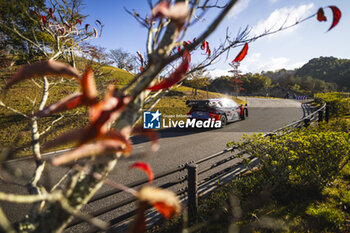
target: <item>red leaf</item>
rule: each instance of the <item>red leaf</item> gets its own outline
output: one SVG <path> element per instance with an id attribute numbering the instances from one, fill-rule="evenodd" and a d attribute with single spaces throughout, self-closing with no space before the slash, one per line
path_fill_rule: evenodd
<path id="1" fill-rule="evenodd" d="M 154 177 L 151 167 L 150 168 L 149 164 L 141 162 L 137 162 L 135 163 L 129 167 L 132 168 L 137 168 L 142 170 L 147 174 L 149 181 L 149 183 L 153 183 L 152 182 L 154 178 Z"/>
<path id="2" fill-rule="evenodd" d="M 106 154 L 120 151 L 123 145 L 123 142 L 121 141 L 109 139 L 108 140 L 104 140 L 98 141 L 92 144 L 85 144 L 78 147 L 64 154 L 54 158 L 51 163 L 55 166 L 57 166 L 65 164 L 75 160 L 87 157 L 101 155 L 106 155 Z"/>
<path id="3" fill-rule="evenodd" d="M 82 88 L 83 94 L 79 93 L 70 95 L 61 100 L 56 103 L 50 105 L 43 110 L 42 111 L 38 111 L 35 115 L 41 117 L 46 116 L 59 112 L 75 108 L 79 106 L 84 105 L 89 106 L 93 104 L 97 104 L 98 100 L 97 99 L 97 91 L 92 70 L 89 66 L 86 71 L 81 80 L 80 80 Z"/>
<path id="4" fill-rule="evenodd" d="M 209 47 L 209 43 L 206 41 L 205 45 L 206 49 L 206 53 L 207 53 L 209 57 L 211 53 L 211 51 Z"/>
<path id="5" fill-rule="evenodd" d="M 327 18 L 325 17 L 323 8 L 319 8 L 318 12 L 317 13 L 317 20 L 321 22 L 323 21 L 327 21 Z"/>
<path id="6" fill-rule="evenodd" d="M 142 68 L 144 63 L 144 62 L 142 54 L 138 51 L 137 52 L 137 53 L 139 57 L 141 65 Z M 142 69 L 141 71 L 143 71 Z"/>
<path id="7" fill-rule="evenodd" d="M 98 34 L 97 29 L 93 27 L 95 38 L 99 37 L 98 36 Z"/>
<path id="8" fill-rule="evenodd" d="M 163 0 L 155 6 L 152 10 L 152 15 L 151 20 L 161 17 L 166 17 L 172 20 L 176 27 L 177 27 L 178 31 L 182 28 L 188 19 L 190 12 L 189 5 L 184 2 L 178 2 L 174 4 L 175 5 L 169 7 L 169 3 L 167 0 Z"/>
<path id="9" fill-rule="evenodd" d="M 98 140 L 105 139 L 109 139 L 118 140 L 124 143 L 122 150 L 123 154 L 127 156 L 130 155 L 132 148 L 132 144 L 130 140 L 128 139 L 129 135 L 125 135 L 124 130 L 127 128 L 123 128 L 122 132 L 118 132 L 118 131 L 112 129 L 102 136 L 97 138 Z"/>
<path id="10" fill-rule="evenodd" d="M 140 191 L 138 197 L 140 201 L 140 202 L 144 201 L 149 203 L 153 205 L 160 213 L 164 215 L 164 217 L 169 218 L 180 213 L 180 203 L 178 198 L 174 192 L 153 187 L 148 186 L 144 186 Z"/>
<path id="11" fill-rule="evenodd" d="M 211 50 L 209 48 L 207 52 L 208 53 L 208 57 L 212 56 L 211 55 Z"/>
<path id="12" fill-rule="evenodd" d="M 327 30 L 329 31 L 333 28 L 338 24 L 341 17 L 341 11 L 335 6 L 329 6 L 329 8 L 331 8 L 333 15 L 333 21 L 331 27 Z"/>
<path id="13" fill-rule="evenodd" d="M 52 104 L 46 107 L 41 111 L 36 112 L 35 115 L 35 116 L 42 117 L 46 116 L 60 112 L 67 110 L 72 109 L 83 104 L 82 103 L 83 96 L 81 93 L 77 93 L 68 96 L 55 103 Z"/>
<path id="14" fill-rule="evenodd" d="M 41 19 L 42 23 L 46 23 L 47 20 L 45 16 L 41 16 Z"/>
<path id="15" fill-rule="evenodd" d="M 182 62 L 180 65 L 168 78 L 164 79 L 160 82 L 151 87 L 147 88 L 150 90 L 155 90 L 166 89 L 181 81 L 185 78 L 185 75 L 189 68 L 190 58 L 191 60 L 190 53 L 186 50 L 185 49 L 183 56 Z"/>
<path id="16" fill-rule="evenodd" d="M 142 73 L 144 70 L 144 69 L 141 65 L 140 70 Z"/>
<path id="17" fill-rule="evenodd" d="M 66 33 L 66 29 L 63 27 L 64 28 L 59 28 L 59 30 L 61 33 L 61 35 L 64 35 Z"/>
<path id="18" fill-rule="evenodd" d="M 49 8 L 49 13 L 52 19 L 53 18 L 54 18 L 53 12 L 54 14 L 54 12 L 52 8 Z"/>
<path id="19" fill-rule="evenodd" d="M 93 72 L 91 68 L 89 66 L 86 71 L 82 77 L 80 82 L 81 82 L 82 91 L 83 93 L 84 101 L 86 105 L 89 105 L 97 103 L 97 91 Z"/>
<path id="20" fill-rule="evenodd" d="M 90 24 L 86 24 L 85 27 L 85 31 L 87 31 L 89 26 L 90 26 Z"/>
<path id="21" fill-rule="evenodd" d="M 234 62 L 239 62 L 243 60 L 247 54 L 248 50 L 248 43 L 245 43 L 244 47 L 243 48 L 233 61 Z"/>
<path id="22" fill-rule="evenodd" d="M 152 148 L 151 146 L 152 151 L 157 151 L 159 149 L 159 145 L 158 141 L 159 139 L 159 135 L 156 131 L 149 129 L 145 129 L 141 126 L 138 126 L 134 128 L 132 132 L 133 135 L 142 135 L 148 137 L 152 142 Z"/>
<path id="23" fill-rule="evenodd" d="M 94 123 L 100 116 L 101 115 L 103 111 L 107 111 L 110 110 L 116 106 L 117 106 L 118 102 L 118 100 L 117 98 L 113 96 L 114 88 L 111 84 L 109 87 L 108 85 L 108 89 L 103 100 L 99 101 L 98 103 L 91 106 L 89 110 L 89 114 L 90 124 Z"/>
<path id="24" fill-rule="evenodd" d="M 205 48 L 206 44 L 206 41 L 204 39 L 201 44 L 201 48 L 203 51 L 206 47 Z"/>
<path id="25" fill-rule="evenodd" d="M 29 65 L 26 65 L 19 69 L 15 75 L 10 79 L 5 88 L 7 89 L 9 88 L 16 83 L 25 79 L 37 77 L 41 77 L 46 75 L 59 76 L 73 77 L 79 79 L 79 72 L 73 67 L 65 63 L 59 62 L 60 61 L 46 60 L 48 61 L 43 61 L 34 63 Z"/>
<path id="26" fill-rule="evenodd" d="M 97 20 L 95 21 L 100 25 L 102 25 L 101 21 Z"/>
<path id="27" fill-rule="evenodd" d="M 67 26 L 69 28 L 73 27 L 72 26 L 71 24 L 68 24 L 65 20 L 64 25 Z"/>
<path id="28" fill-rule="evenodd" d="M 96 138 L 103 135 L 109 131 L 112 122 L 113 122 L 118 118 L 122 111 L 131 100 L 131 98 L 126 96 L 122 96 L 117 98 L 110 95 L 107 100 L 103 100 L 101 105 L 92 106 L 90 114 L 94 116 L 94 122 L 90 118 L 90 123 L 88 131 L 89 133 L 84 136 L 79 144 L 83 144 Z"/>
<path id="29" fill-rule="evenodd" d="M 151 20 L 161 17 L 163 17 L 168 13 L 169 7 L 169 2 L 165 0 L 164 0 L 160 2 L 152 9 L 152 15 Z"/>
<path id="30" fill-rule="evenodd" d="M 81 144 L 76 148 L 72 151 L 68 152 L 54 160 L 51 162 L 56 166 L 61 165 L 77 159 L 91 156 L 106 155 L 104 154 L 120 152 L 125 155 L 129 155 L 131 151 L 131 140 L 127 139 L 127 135 L 124 135 L 126 127 L 124 127 L 121 133 L 115 130 L 110 130 L 105 134 L 101 136 L 93 138 L 97 141 L 92 144 Z M 82 129 L 78 129 L 62 135 L 54 140 L 45 145 L 45 149 L 46 148 L 63 144 L 69 142 L 77 141 L 77 140 L 81 141 L 85 136 L 91 133 L 87 127 Z"/>
<path id="31" fill-rule="evenodd" d="M 80 24 L 79 25 L 83 24 L 82 23 L 82 21 L 78 19 L 75 21 Z"/>

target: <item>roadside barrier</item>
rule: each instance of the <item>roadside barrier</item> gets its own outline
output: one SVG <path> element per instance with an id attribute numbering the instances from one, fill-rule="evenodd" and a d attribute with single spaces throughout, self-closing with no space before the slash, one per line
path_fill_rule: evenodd
<path id="1" fill-rule="evenodd" d="M 199 197 L 205 196 L 215 189 L 220 184 L 226 183 L 233 180 L 239 175 L 248 171 L 259 164 L 258 159 L 237 150 L 237 147 L 232 147 L 206 157 L 196 161 L 191 161 L 176 168 L 155 175 L 153 182 L 159 187 L 169 189 L 175 192 L 183 203 L 187 205 L 189 219 L 195 218 L 197 214 Z M 89 216 L 97 217 L 110 214 L 114 217 L 107 219 L 113 232 L 125 231 L 136 211 L 136 198 L 132 197 L 123 197 L 125 198 L 111 204 L 92 211 L 88 212 Z M 300 120 L 287 125 L 264 135 L 265 136 L 288 133 L 297 128 L 303 127 L 307 127 L 312 124 L 326 120 L 328 123 L 329 115 L 329 109 L 326 103 L 322 107 L 314 111 L 307 105 L 303 105 L 304 117 Z M 89 204 L 100 201 L 101 203 L 108 198 L 112 198 L 123 192 L 118 189 L 114 189 L 95 195 L 89 202 Z M 97 228 L 89 226 L 81 220 L 75 219 L 69 224 L 67 231 L 74 231 L 74 228 L 81 224 L 85 224 L 84 232 L 98 232 Z M 162 218 L 154 209 L 149 207 L 146 217 L 146 221 L 148 226 Z M 127 185 L 128 187 L 137 188 L 148 184 L 148 179 L 143 179 Z M 243 160 L 250 158 L 249 164 L 244 164 Z M 122 210 L 123 208 L 131 209 L 133 210 Z"/>

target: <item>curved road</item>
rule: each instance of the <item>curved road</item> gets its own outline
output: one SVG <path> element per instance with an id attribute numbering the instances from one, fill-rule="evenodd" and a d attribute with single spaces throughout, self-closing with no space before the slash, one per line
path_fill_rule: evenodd
<path id="1" fill-rule="evenodd" d="M 133 151 L 130 157 L 119 161 L 116 167 L 109 178 L 123 184 L 127 184 L 144 177 L 144 173 L 136 169 L 130 170 L 127 168 L 136 161 L 143 161 L 151 164 L 154 174 L 174 168 L 181 164 L 191 161 L 195 161 L 222 150 L 225 148 L 228 141 L 239 141 L 245 133 L 250 134 L 260 132 L 270 132 L 287 124 L 300 119 L 303 115 L 301 103 L 293 100 L 273 99 L 247 98 L 249 111 L 249 116 L 246 120 L 230 123 L 223 128 L 219 129 L 205 130 L 191 130 L 185 129 L 179 130 L 169 129 L 161 131 L 160 148 L 156 153 L 150 153 L 150 143 L 138 138 L 134 138 L 134 144 Z M 30 159 L 8 161 L 6 165 L 22 173 L 24 177 L 30 177 L 34 169 L 34 162 Z M 11 222 L 19 221 L 24 215 L 29 206 L 22 206 L 6 203 L 0 203 Z M 50 186 L 61 177 L 68 170 L 64 168 L 50 168 L 47 179 L 43 179 L 46 184 Z M 0 191 L 12 193 L 19 193 L 26 194 L 26 188 L 15 185 L 4 183 L 0 180 Z M 95 205 L 106 205 L 116 201 L 120 201 L 121 196 L 116 200 L 117 197 L 110 198 Z M 95 210 L 97 206 L 86 206 L 86 211 Z M 111 188 L 104 185 L 99 192 L 103 192 Z M 114 214 L 108 214 L 101 218 L 107 220 Z M 82 231 L 77 229 L 74 232 Z M 128 195 L 123 194 L 125 198 Z"/>

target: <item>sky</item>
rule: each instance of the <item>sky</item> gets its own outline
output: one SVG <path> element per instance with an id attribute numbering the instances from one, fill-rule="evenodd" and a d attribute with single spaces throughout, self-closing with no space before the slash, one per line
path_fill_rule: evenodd
<path id="1" fill-rule="evenodd" d="M 240 69 L 243 73 L 251 72 L 272 71 L 284 68 L 289 69 L 299 68 L 313 58 L 324 56 L 330 56 L 350 59 L 350 47 L 349 43 L 350 33 L 350 0 L 312 0 L 240 0 L 216 30 L 207 39 L 212 49 L 217 46 L 225 39 L 226 31 L 233 36 L 237 34 L 239 30 L 248 26 L 251 31 L 251 36 L 263 33 L 267 29 L 277 29 L 284 23 L 288 26 L 296 21 L 316 13 L 319 7 L 324 7 L 327 22 L 318 22 L 316 17 L 287 30 L 261 38 L 249 44 L 248 56 L 241 62 Z M 135 19 L 126 12 L 124 7 L 131 11 L 135 10 L 142 16 L 149 16 L 151 11 L 146 0 L 83 0 L 84 6 L 83 13 L 89 15 L 85 23 L 93 23 L 96 18 L 104 24 L 103 32 L 100 38 L 91 41 L 92 44 L 98 45 L 106 48 L 107 50 L 121 48 L 131 53 L 138 51 L 144 53 L 146 49 L 147 30 L 140 25 Z M 231 50 L 227 57 L 223 56 L 213 65 L 208 68 L 211 76 L 216 77 L 222 75 L 226 75 L 231 68 L 229 64 L 241 50 L 241 47 Z M 191 40 L 201 34 L 219 13 L 220 9 L 213 9 L 189 29 L 184 39 Z M 332 14 L 329 5 L 336 5 L 342 12 L 342 17 L 338 25 L 327 33 L 332 21 Z M 196 53 L 192 58 L 192 63 L 198 63 L 205 55 Z M 225 4 L 225 0 L 218 0 L 219 4 Z"/>

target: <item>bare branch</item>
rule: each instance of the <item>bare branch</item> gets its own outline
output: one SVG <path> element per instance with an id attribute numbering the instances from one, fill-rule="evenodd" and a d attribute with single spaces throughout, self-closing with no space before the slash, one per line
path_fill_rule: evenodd
<path id="1" fill-rule="evenodd" d="M 61 113 L 61 116 L 53 121 L 51 123 L 44 131 L 40 132 L 40 136 L 44 135 L 45 134 L 58 122 L 64 118 L 64 117 Z"/>
<path id="2" fill-rule="evenodd" d="M 6 105 L 0 100 L 0 107 L 2 107 L 13 112 L 22 116 L 26 118 L 28 118 L 28 117 L 27 115 L 23 113 L 18 110 L 12 108 Z"/>
<path id="3" fill-rule="evenodd" d="M 94 226 L 101 230 L 105 231 L 109 228 L 109 224 L 99 219 L 86 214 L 84 214 L 78 210 L 75 209 L 70 206 L 66 199 L 63 198 L 59 200 L 59 201 L 63 209 L 67 212 L 73 216 L 86 222 L 89 223 Z"/>
<path id="4" fill-rule="evenodd" d="M 9 221 L 7 217 L 3 211 L 1 207 L 0 208 L 0 224 L 1 228 L 5 231 L 3 232 L 12 233 L 16 233 L 16 232 Z"/>
<path id="5" fill-rule="evenodd" d="M 21 204 L 21 203 L 24 204 L 33 203 L 43 201 L 49 201 L 54 202 L 52 201 L 57 201 L 63 197 L 61 192 L 45 193 L 44 193 L 40 195 L 23 195 L 7 193 L 0 192 L 0 199 L 1 201 L 10 202 Z"/>

